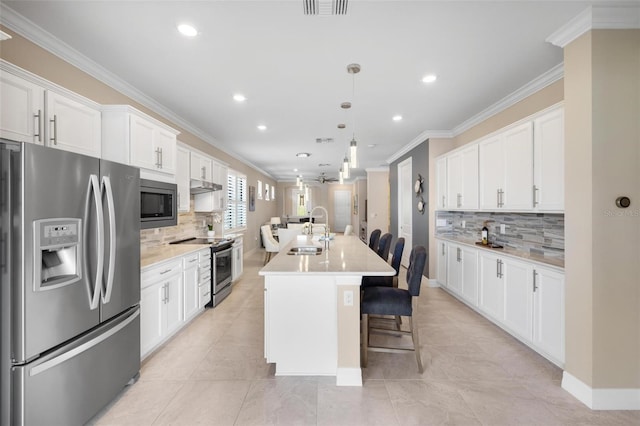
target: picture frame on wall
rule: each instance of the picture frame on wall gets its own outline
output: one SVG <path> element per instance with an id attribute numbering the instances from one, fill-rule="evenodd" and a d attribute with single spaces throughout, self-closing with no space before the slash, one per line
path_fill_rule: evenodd
<path id="1" fill-rule="evenodd" d="M 255 211 L 255 203 L 256 191 L 256 187 L 254 186 L 249 186 L 249 203 L 248 210 L 251 211 Z"/>

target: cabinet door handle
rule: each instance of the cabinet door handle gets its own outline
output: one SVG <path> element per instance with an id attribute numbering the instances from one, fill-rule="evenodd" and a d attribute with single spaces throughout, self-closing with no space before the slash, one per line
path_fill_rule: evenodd
<path id="1" fill-rule="evenodd" d="M 502 260 L 498 259 L 497 262 L 497 278 L 502 278 L 503 276 L 503 270 L 502 268 L 503 264 Z"/>
<path id="2" fill-rule="evenodd" d="M 161 272 L 160 271 L 160 275 L 163 275 L 171 271 L 172 270 L 171 268 L 166 270 L 165 270 Z"/>
<path id="3" fill-rule="evenodd" d="M 38 142 L 42 142 L 42 131 L 41 120 L 42 116 L 40 108 L 37 114 L 34 114 L 34 118 L 36 119 L 37 127 L 37 133 L 33 134 L 35 135 L 33 136 L 38 138 Z"/>
<path id="4" fill-rule="evenodd" d="M 206 170 L 204 166 L 201 169 L 201 174 L 203 181 L 206 177 L 206 173 L 205 169 Z"/>
<path id="5" fill-rule="evenodd" d="M 497 203 L 496 207 L 500 208 L 500 189 L 497 189 Z"/>
<path id="6" fill-rule="evenodd" d="M 457 195 L 457 206 L 459 209 L 462 205 L 461 200 L 462 196 L 459 192 Z"/>
<path id="7" fill-rule="evenodd" d="M 534 186 L 533 184 L 533 207 L 536 207 L 538 203 L 537 198 L 537 193 L 538 189 L 535 184 Z"/>
<path id="8" fill-rule="evenodd" d="M 445 197 L 443 194 L 442 199 L 442 207 L 445 208 L 446 206 L 445 201 Z"/>
<path id="9" fill-rule="evenodd" d="M 461 262 L 461 250 L 458 246 L 457 251 L 457 261 L 460 262 Z"/>
<path id="10" fill-rule="evenodd" d="M 161 148 L 159 148 L 160 158 L 160 163 L 159 167 L 162 168 L 163 168 L 163 149 Z"/>
<path id="11" fill-rule="evenodd" d="M 53 119 L 49 121 L 53 124 L 52 137 L 50 140 L 55 145 L 57 145 L 57 115 L 54 115 Z"/>
<path id="12" fill-rule="evenodd" d="M 157 168 L 160 168 L 160 148 L 156 148 L 155 152 L 156 154 L 156 162 L 155 164 Z"/>
<path id="13" fill-rule="evenodd" d="M 445 244 L 443 243 L 441 243 L 442 251 L 442 256 L 445 256 Z"/>
<path id="14" fill-rule="evenodd" d="M 537 283 L 537 275 L 538 275 L 536 270 L 533 270 L 533 292 L 536 292 L 538 288 Z"/>

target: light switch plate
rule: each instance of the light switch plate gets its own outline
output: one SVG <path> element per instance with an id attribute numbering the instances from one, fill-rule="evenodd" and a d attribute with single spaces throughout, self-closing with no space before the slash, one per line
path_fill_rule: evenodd
<path id="1" fill-rule="evenodd" d="M 501 224 L 500 227 L 500 232 L 501 234 L 505 234 L 506 232 L 506 226 L 505 224 Z"/>
<path id="2" fill-rule="evenodd" d="M 344 292 L 343 299 L 343 305 L 346 306 L 353 306 L 353 291 L 349 290 L 348 290 Z"/>

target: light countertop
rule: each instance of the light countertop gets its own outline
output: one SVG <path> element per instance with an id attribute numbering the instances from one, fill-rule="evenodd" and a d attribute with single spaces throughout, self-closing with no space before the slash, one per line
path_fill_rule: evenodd
<path id="1" fill-rule="evenodd" d="M 504 255 L 527 260 L 546 266 L 551 266 L 557 268 L 564 269 L 564 260 L 560 258 L 547 257 L 540 255 L 532 254 L 529 252 L 510 248 L 506 246 L 503 248 L 492 248 L 488 246 L 479 245 L 475 244 L 475 240 L 461 238 L 448 235 L 436 235 L 436 239 L 447 241 L 460 244 L 468 245 L 481 250 L 485 250 Z"/>
<path id="2" fill-rule="evenodd" d="M 303 241 L 294 241 L 286 246 L 281 248 L 279 253 L 264 267 L 259 271 L 259 275 L 295 275 L 299 274 L 348 275 L 391 276 L 395 274 L 395 270 L 356 236 L 346 236 L 337 235 L 330 242 L 330 250 L 324 250 L 324 242 L 307 239 Z M 287 252 L 291 246 L 308 246 L 313 245 L 323 247 L 321 255 L 288 255 Z"/>
<path id="3" fill-rule="evenodd" d="M 164 245 L 141 250 L 141 268 L 143 269 L 170 259 L 176 257 L 181 256 L 210 247 L 208 244 L 177 244 L 173 245 Z"/>

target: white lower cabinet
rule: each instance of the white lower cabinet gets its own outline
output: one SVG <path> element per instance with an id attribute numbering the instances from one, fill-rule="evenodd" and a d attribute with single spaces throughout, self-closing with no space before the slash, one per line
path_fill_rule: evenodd
<path id="1" fill-rule="evenodd" d="M 478 289 L 477 266 L 477 250 L 463 245 L 449 244 L 447 252 L 447 287 L 474 306 L 478 305 Z"/>
<path id="2" fill-rule="evenodd" d="M 188 321 L 197 314 L 200 308 L 199 299 L 200 299 L 199 288 L 198 265 L 198 253 L 194 253 L 183 258 L 183 268 L 184 292 L 183 299 L 183 320 Z"/>
<path id="3" fill-rule="evenodd" d="M 141 357 L 145 357 L 148 353 L 179 328 L 183 320 L 182 315 L 183 268 L 181 258 L 163 263 L 143 271 L 141 278 Z"/>
<path id="4" fill-rule="evenodd" d="M 549 357 L 564 362 L 565 356 L 565 288 L 564 275 L 555 271 L 540 267 L 536 267 L 534 271 L 533 318 L 533 344 Z"/>
<path id="5" fill-rule="evenodd" d="M 438 281 L 450 292 L 497 324 L 556 364 L 563 366 L 565 354 L 565 308 L 564 274 L 556 270 L 483 249 L 477 249 L 468 245 L 437 240 L 438 254 Z"/>
<path id="6" fill-rule="evenodd" d="M 204 306 L 210 302 L 212 297 L 211 292 L 211 250 L 208 248 L 198 252 L 198 281 L 199 285 L 198 289 L 199 299 L 199 308 L 204 308 Z"/>
<path id="7" fill-rule="evenodd" d="M 237 237 L 234 241 L 232 252 L 232 282 L 234 282 L 242 275 L 243 271 L 243 237 Z"/>
<path id="8" fill-rule="evenodd" d="M 500 322 L 504 321 L 505 312 L 504 305 L 504 283 L 502 273 L 502 260 L 497 256 L 490 253 L 481 253 L 479 257 L 480 293 L 479 302 L 478 306 L 480 310 L 493 319 Z"/>

